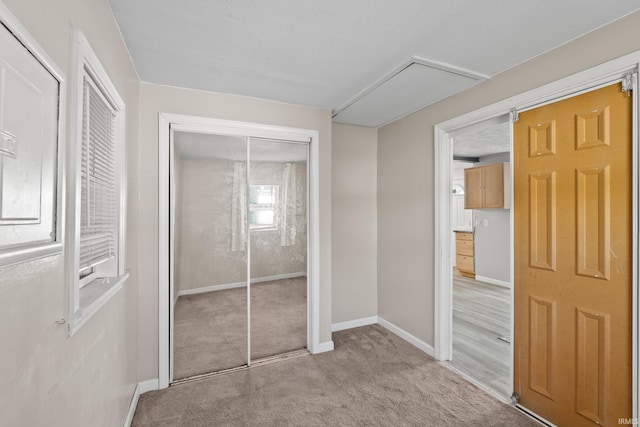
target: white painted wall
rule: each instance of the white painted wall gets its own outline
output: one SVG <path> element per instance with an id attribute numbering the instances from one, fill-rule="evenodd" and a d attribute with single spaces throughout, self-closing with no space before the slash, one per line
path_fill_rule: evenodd
<path id="1" fill-rule="evenodd" d="M 629 37 L 640 29 L 640 13 L 636 12 L 624 18 L 513 68 L 463 93 L 456 95 L 379 129 L 378 138 L 378 315 L 429 344 L 434 344 L 434 197 L 433 191 L 434 151 L 433 145 L 434 125 L 589 68 L 640 49 L 640 37 Z"/>
<path id="2" fill-rule="evenodd" d="M 377 130 L 372 128 L 333 123 L 332 173 L 333 177 L 332 246 L 333 287 L 332 294 L 333 324 L 377 315 L 377 177 Z"/>
<path id="3" fill-rule="evenodd" d="M 123 288 L 71 338 L 67 334 L 67 324 L 59 325 L 54 322 L 67 317 L 69 285 L 64 276 L 64 259 L 68 253 L 0 269 L 0 385 L 0 424 L 10 426 L 123 426 L 138 377 L 138 223 L 138 119 L 139 81 L 106 0 L 69 0 L 52 2 L 48 0 L 2 0 L 63 72 L 68 82 L 72 79 L 72 29 L 82 30 L 126 104 L 126 152 L 128 173 L 126 267 L 131 273 Z M 67 86 L 67 111 L 66 136 L 60 146 L 68 152 L 72 127 L 71 100 L 72 86 Z"/>

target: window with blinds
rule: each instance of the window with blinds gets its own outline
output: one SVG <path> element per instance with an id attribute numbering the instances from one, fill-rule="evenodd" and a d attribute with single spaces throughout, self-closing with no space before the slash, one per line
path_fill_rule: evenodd
<path id="1" fill-rule="evenodd" d="M 126 106 L 92 48 L 80 30 L 74 30 L 75 64 L 73 78 L 73 142 L 70 146 L 69 176 L 67 197 L 70 208 L 67 212 L 67 241 L 66 274 L 69 279 L 69 334 L 73 335 L 92 316 L 122 287 L 129 276 L 125 266 L 126 243 L 126 202 L 125 133 Z"/>
<path id="2" fill-rule="evenodd" d="M 118 214 L 116 128 L 116 112 L 89 75 L 85 71 L 83 89 L 82 141 L 80 172 L 81 176 L 81 212 L 80 225 L 79 272 L 81 277 L 90 274 L 96 266 L 115 257 L 117 252 L 118 222 Z"/>
<path id="3" fill-rule="evenodd" d="M 266 230 L 277 229 L 279 190 L 279 185 L 250 185 L 249 204 L 249 225 L 251 230 Z"/>

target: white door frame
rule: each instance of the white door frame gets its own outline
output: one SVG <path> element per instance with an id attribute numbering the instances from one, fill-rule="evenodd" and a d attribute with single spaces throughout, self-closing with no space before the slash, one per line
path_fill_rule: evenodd
<path id="1" fill-rule="evenodd" d="M 309 179 L 308 207 L 307 274 L 307 347 L 310 353 L 320 352 L 319 315 L 320 310 L 319 283 L 319 244 L 320 240 L 319 219 L 319 132 L 315 130 L 302 129 L 167 113 L 159 113 L 159 200 L 158 204 L 159 226 L 158 258 L 159 272 L 159 297 L 158 328 L 159 334 L 158 359 L 159 363 L 158 382 L 159 389 L 167 388 L 172 378 L 173 334 L 172 326 L 174 290 L 170 276 L 171 251 L 170 228 L 171 221 L 170 214 L 171 199 L 169 199 L 171 164 L 173 150 L 171 134 L 171 130 L 199 133 L 276 139 L 309 143 L 308 175 Z"/>
<path id="2" fill-rule="evenodd" d="M 639 136 L 638 129 L 640 107 L 638 93 L 638 69 L 640 62 L 640 50 L 627 55 L 491 105 L 438 124 L 434 126 L 435 220 L 435 264 L 434 273 L 435 295 L 435 338 L 434 343 L 435 357 L 441 361 L 452 360 L 452 272 L 450 254 L 450 204 L 451 184 L 450 180 L 452 155 L 451 133 L 458 129 L 506 114 L 530 109 L 571 97 L 583 92 L 618 81 L 630 73 L 633 86 L 633 103 L 632 164 L 633 192 L 632 199 L 633 219 L 632 258 L 633 262 L 632 275 L 632 321 L 633 325 L 632 342 L 632 391 L 633 417 L 638 418 L 639 398 L 639 390 L 638 355 L 640 350 L 638 336 L 638 231 L 639 227 L 638 208 L 638 168 L 639 164 L 638 155 Z M 511 283 L 514 284 L 513 231 L 513 208 L 511 218 Z M 513 335 L 513 302 L 512 300 L 511 329 Z M 511 357 L 513 361 L 513 336 L 511 336 Z M 513 362 L 511 372 L 511 381 L 513 384 Z"/>

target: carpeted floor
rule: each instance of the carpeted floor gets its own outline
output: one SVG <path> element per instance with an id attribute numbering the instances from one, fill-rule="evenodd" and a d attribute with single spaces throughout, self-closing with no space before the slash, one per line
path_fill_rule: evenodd
<path id="1" fill-rule="evenodd" d="M 498 401 L 411 345 L 379 326 L 374 325 L 333 333 L 335 351 L 256 367 L 171 387 L 165 390 L 147 393 L 141 396 L 133 422 L 133 426 L 182 426 L 186 427 L 213 426 L 497 426 L 519 427 L 539 425 L 514 408 Z"/>
<path id="2" fill-rule="evenodd" d="M 241 366 L 247 363 L 247 319 L 246 288 L 236 288 L 197 294 L 181 296 L 175 305 L 174 340 L 174 379 L 180 379 L 195 375 Z M 307 341 L 307 324 L 306 276 L 253 284 L 251 286 L 251 326 L 252 360 L 286 352 L 305 348 Z"/>

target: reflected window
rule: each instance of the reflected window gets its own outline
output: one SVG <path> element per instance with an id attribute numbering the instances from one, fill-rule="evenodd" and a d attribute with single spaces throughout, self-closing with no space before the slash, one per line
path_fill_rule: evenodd
<path id="1" fill-rule="evenodd" d="M 249 206 L 249 222 L 251 230 L 270 230 L 277 229 L 278 213 L 279 185 L 250 185 Z"/>

